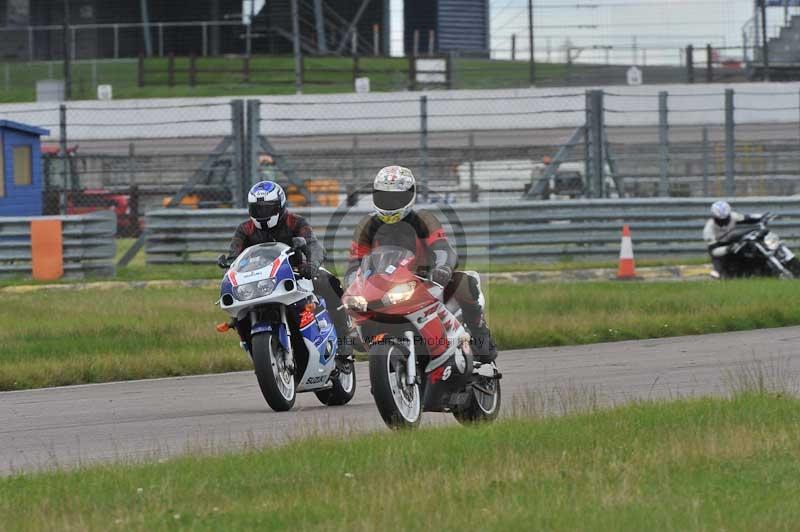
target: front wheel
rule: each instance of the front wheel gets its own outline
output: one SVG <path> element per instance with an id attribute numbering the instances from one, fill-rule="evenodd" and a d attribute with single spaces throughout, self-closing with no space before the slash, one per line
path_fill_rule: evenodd
<path id="1" fill-rule="evenodd" d="M 800 260 L 796 257 L 794 257 L 786 263 L 787 269 L 792 273 L 795 278 L 800 278 Z"/>
<path id="2" fill-rule="evenodd" d="M 493 421 L 498 417 L 502 398 L 500 380 L 495 378 L 483 377 L 478 377 L 476 381 L 470 386 L 470 397 L 466 405 L 459 408 L 453 411 L 454 416 L 461 424 L 467 424 Z"/>
<path id="3" fill-rule="evenodd" d="M 336 376 L 331 379 L 333 387 L 326 389 L 314 392 L 319 401 L 323 404 L 329 406 L 340 406 L 349 403 L 355 394 L 356 384 L 356 374 L 354 361 L 348 359 L 340 361 L 337 360 L 337 371 Z"/>
<path id="4" fill-rule="evenodd" d="M 262 333 L 252 337 L 252 353 L 256 376 L 263 396 L 270 407 L 276 411 L 289 411 L 293 406 L 296 399 L 296 390 L 294 378 L 291 370 L 285 365 L 286 353 L 276 335 Z"/>
<path id="5" fill-rule="evenodd" d="M 392 429 L 415 428 L 420 424 L 422 415 L 422 407 L 419 383 L 407 383 L 407 370 L 408 354 L 402 347 L 389 343 L 381 343 L 373 346 L 370 350 L 369 369 L 373 397 L 380 414 L 386 424 Z"/>

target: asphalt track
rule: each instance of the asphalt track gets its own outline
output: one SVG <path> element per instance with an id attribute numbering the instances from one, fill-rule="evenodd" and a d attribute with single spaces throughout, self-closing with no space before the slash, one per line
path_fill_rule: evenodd
<path id="1" fill-rule="evenodd" d="M 159 459 L 193 450 L 207 451 L 276 444 L 314 433 L 348 434 L 384 428 L 370 397 L 366 363 L 358 364 L 359 391 L 349 406 L 332 408 L 321 406 L 313 395 L 301 394 L 293 411 L 279 414 L 269 410 L 261 397 L 253 375 L 249 372 L 80 386 L 0 393 L 0 474 L 54 467 L 69 467 L 101 461 Z M 600 401 L 617 404 L 637 398 L 667 398 L 730 392 L 730 377 L 761 365 L 768 377 L 792 381 L 800 372 L 800 327 L 784 328 L 699 336 L 599 344 L 585 346 L 508 351 L 500 354 L 505 411 L 525 402 L 526 397 L 555 390 L 595 391 Z M 428 413 L 426 423 L 453 423 L 451 416 Z"/>

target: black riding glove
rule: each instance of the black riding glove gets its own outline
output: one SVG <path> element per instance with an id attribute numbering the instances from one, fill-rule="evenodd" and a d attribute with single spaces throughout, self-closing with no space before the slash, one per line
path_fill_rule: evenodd
<path id="1" fill-rule="evenodd" d="M 315 279 L 319 274 L 320 266 L 314 263 L 307 263 L 299 264 L 298 271 L 302 277 L 310 279 Z"/>
<path id="2" fill-rule="evenodd" d="M 228 269 L 230 265 L 229 259 L 228 259 L 227 255 L 223 254 L 218 257 L 217 261 L 217 265 L 222 269 Z"/>
<path id="3" fill-rule="evenodd" d="M 447 266 L 439 266 L 430 271 L 430 280 L 442 286 L 445 286 L 449 283 L 452 276 L 452 269 Z"/>

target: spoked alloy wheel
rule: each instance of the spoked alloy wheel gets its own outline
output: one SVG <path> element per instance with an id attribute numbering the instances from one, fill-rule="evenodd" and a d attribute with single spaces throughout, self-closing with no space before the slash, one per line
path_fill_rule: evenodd
<path id="1" fill-rule="evenodd" d="M 289 411 L 293 406 L 296 399 L 296 388 L 292 370 L 285 365 L 286 353 L 275 334 L 257 334 L 252 339 L 252 352 L 256 376 L 263 396 L 270 407 L 276 411 Z"/>
<path id="2" fill-rule="evenodd" d="M 494 420 L 498 417 L 502 399 L 500 380 L 487 377 L 477 377 L 475 381 L 470 388 L 471 396 L 469 401 L 466 406 L 453 411 L 453 415 L 459 422 L 464 423 L 489 422 Z"/>
<path id="3" fill-rule="evenodd" d="M 408 355 L 403 348 L 390 344 L 380 344 L 373 347 L 370 352 L 370 377 L 373 395 L 381 417 L 390 428 L 416 428 L 421 421 L 422 411 L 420 388 L 419 384 L 407 382 L 407 367 Z"/>

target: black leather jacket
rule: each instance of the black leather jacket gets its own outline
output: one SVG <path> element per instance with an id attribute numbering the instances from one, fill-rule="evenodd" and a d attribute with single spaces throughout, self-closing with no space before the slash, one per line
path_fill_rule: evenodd
<path id="1" fill-rule="evenodd" d="M 230 244 L 228 256 L 229 260 L 233 260 L 245 249 L 253 245 L 271 242 L 281 242 L 292 247 L 292 238 L 297 237 L 302 237 L 306 239 L 307 245 L 306 251 L 308 255 L 306 258 L 307 262 L 320 266 L 324 259 L 325 253 L 322 245 L 317 238 L 308 222 L 302 216 L 286 211 L 274 228 L 257 228 L 252 220 L 244 222 L 238 226 Z M 294 255 L 291 262 L 295 265 L 300 262 L 300 257 Z"/>

